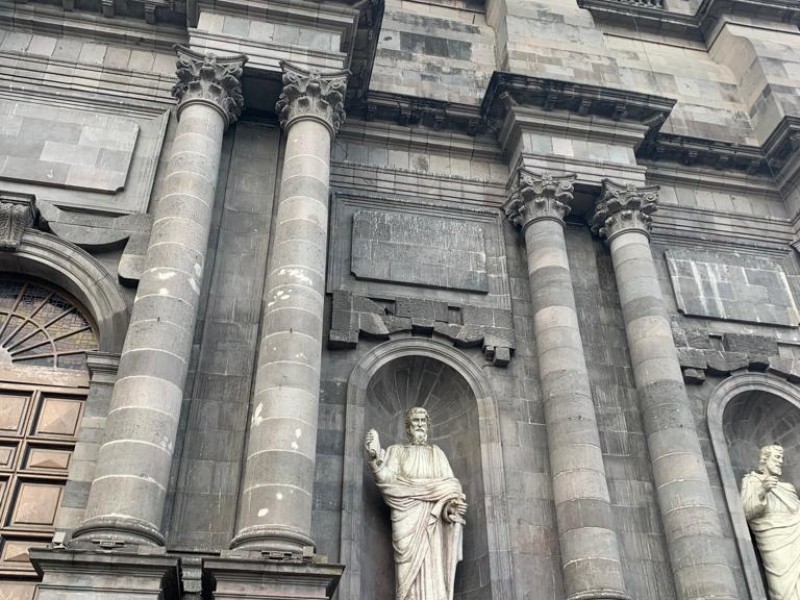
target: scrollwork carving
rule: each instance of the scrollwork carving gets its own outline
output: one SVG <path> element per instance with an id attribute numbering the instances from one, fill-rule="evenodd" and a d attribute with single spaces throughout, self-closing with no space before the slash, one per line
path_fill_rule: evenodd
<path id="1" fill-rule="evenodd" d="M 172 94 L 178 101 L 178 115 L 189 102 L 198 101 L 209 103 L 222 113 L 228 126 L 237 120 L 244 106 L 241 84 L 243 67 L 247 60 L 247 56 L 239 55 L 220 57 L 210 53 L 202 54 L 176 44 L 174 48 L 178 56 L 176 64 L 178 80 L 172 90 Z"/>
<path id="2" fill-rule="evenodd" d="M 591 220 L 591 227 L 593 232 L 609 241 L 619 233 L 632 230 L 640 231 L 649 237 L 652 221 L 652 215 L 657 209 L 659 186 L 648 186 L 638 187 L 632 184 L 620 184 L 604 178 L 601 196 Z"/>
<path id="3" fill-rule="evenodd" d="M 335 135 L 345 118 L 344 101 L 349 70 L 322 73 L 318 71 L 307 71 L 282 60 L 281 65 L 283 72 L 283 88 L 276 105 L 276 109 L 282 127 L 286 129 L 294 122 L 300 119 L 312 119 L 322 122 Z"/>

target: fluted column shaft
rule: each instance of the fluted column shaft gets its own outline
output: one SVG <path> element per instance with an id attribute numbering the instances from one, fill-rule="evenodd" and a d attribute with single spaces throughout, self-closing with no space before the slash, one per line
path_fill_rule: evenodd
<path id="1" fill-rule="evenodd" d="M 569 600 L 627 599 L 612 514 L 599 436 L 579 326 L 564 234 L 564 218 L 569 212 L 568 204 L 572 199 L 572 175 L 556 177 L 519 171 L 518 195 L 506 205 L 507 214 L 524 230 L 532 305 L 535 341 L 548 435 L 548 445 L 565 588 Z"/>
<path id="2" fill-rule="evenodd" d="M 308 72 L 284 63 L 283 91 L 277 106 L 286 135 L 286 142 L 273 241 L 266 280 L 265 301 L 256 378 L 251 408 L 251 416 L 237 535 L 231 543 L 232 547 L 290 552 L 314 545 L 310 535 L 316 450 L 323 324 L 328 214 L 330 143 L 343 118 L 343 100 L 347 72 L 324 74 Z"/>
<path id="3" fill-rule="evenodd" d="M 643 419 L 667 544 L 679 600 L 732 599 L 737 597 L 735 583 L 725 556 L 720 523 L 700 445 L 693 415 L 691 411 L 649 242 L 650 216 L 656 209 L 657 187 L 640 188 L 619 185 L 606 180 L 593 220 L 593 229 L 607 239 L 610 248 L 625 325 L 629 351 Z"/>
<path id="4" fill-rule="evenodd" d="M 100 449 L 84 521 L 73 533 L 73 538 L 109 538 L 141 543 L 165 544 L 160 530 L 190 355 L 215 195 L 223 134 L 242 109 L 240 82 L 245 56 L 219 58 L 178 48 L 178 83 L 172 91 L 179 101 L 177 112 L 179 121 L 169 155 L 161 192 L 156 204 L 153 225 L 144 268 L 134 303 L 106 425 L 105 441 Z"/>

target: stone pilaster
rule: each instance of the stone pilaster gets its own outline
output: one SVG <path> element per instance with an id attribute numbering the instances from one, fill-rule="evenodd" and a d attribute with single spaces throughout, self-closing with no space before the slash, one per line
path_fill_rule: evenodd
<path id="1" fill-rule="evenodd" d="M 694 419 L 689 404 L 649 242 L 651 215 L 656 209 L 658 188 L 616 184 L 604 179 L 602 195 L 592 220 L 593 231 L 606 238 L 610 247 L 625 325 L 632 366 L 639 398 L 669 554 L 679 600 L 697 600 L 710 598 L 730 600 L 737 597 L 735 584 L 723 550 L 721 527 L 702 454 Z"/>
<path id="2" fill-rule="evenodd" d="M 73 539 L 108 539 L 126 542 L 164 545 L 160 529 L 192 342 L 216 188 L 223 132 L 237 117 L 243 105 L 240 82 L 245 56 L 217 57 L 176 46 L 178 82 L 173 89 L 177 104 L 178 125 L 168 158 L 161 193 L 156 202 L 154 220 L 143 271 L 134 304 L 107 419 L 105 441 L 99 451 L 96 470 L 83 523 L 73 533 Z"/>
<path id="3" fill-rule="evenodd" d="M 627 599 L 596 420 L 576 309 L 564 233 L 564 219 L 570 211 L 575 175 L 536 174 L 519 170 L 516 193 L 505 207 L 508 217 L 524 231 L 539 373 L 543 395 L 556 516 L 567 599 Z"/>
<path id="4" fill-rule="evenodd" d="M 256 379 L 252 402 L 245 470 L 237 534 L 231 543 L 231 547 L 295 554 L 314 544 L 310 536 L 316 447 L 322 340 L 328 213 L 330 144 L 344 117 L 343 103 L 348 72 L 323 73 L 306 71 L 282 62 L 284 87 L 276 107 L 285 131 L 286 142 L 272 249 L 268 263 L 264 309 Z"/>

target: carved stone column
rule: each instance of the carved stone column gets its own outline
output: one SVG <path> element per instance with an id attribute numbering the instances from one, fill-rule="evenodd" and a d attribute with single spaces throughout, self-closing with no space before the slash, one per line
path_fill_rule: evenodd
<path id="1" fill-rule="evenodd" d="M 283 87 L 277 108 L 286 139 L 275 228 L 268 265 L 264 309 L 256 379 L 251 408 L 251 417 L 237 535 L 230 546 L 281 552 L 296 553 L 314 544 L 310 536 L 317 430 L 323 321 L 328 211 L 330 149 L 332 140 L 344 118 L 343 102 L 348 72 L 344 71 L 329 73 L 308 72 L 283 62 Z"/>
<path id="2" fill-rule="evenodd" d="M 107 420 L 105 442 L 100 448 L 85 519 L 73 534 L 73 538 L 106 538 L 137 543 L 164 545 L 164 539 L 160 531 L 198 305 L 217 181 L 223 132 L 238 117 L 243 105 L 240 82 L 245 56 L 219 57 L 176 47 L 178 82 L 172 91 L 178 101 L 177 114 L 179 121 L 168 159 L 161 194 L 156 203 L 151 237 L 120 363 Z"/>
<path id="3" fill-rule="evenodd" d="M 592 220 L 593 231 L 606 238 L 610 247 L 625 325 L 632 366 L 642 412 L 659 504 L 679 600 L 732 599 L 737 597 L 735 583 L 725 556 L 720 524 L 686 391 L 650 247 L 651 214 L 656 210 L 658 187 L 624 186 L 604 179 L 602 194 Z"/>
<path id="4" fill-rule="evenodd" d="M 597 425 L 577 315 L 564 233 L 564 219 L 570 210 L 575 175 L 534 174 L 521 169 L 518 174 L 518 192 L 504 207 L 511 220 L 522 228 L 525 238 L 536 347 L 548 435 L 548 444 L 564 581 L 568 599 L 627 599 L 622 573 Z"/>

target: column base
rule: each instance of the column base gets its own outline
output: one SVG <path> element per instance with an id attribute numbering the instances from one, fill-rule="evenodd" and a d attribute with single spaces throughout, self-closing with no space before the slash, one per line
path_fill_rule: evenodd
<path id="1" fill-rule="evenodd" d="M 71 545 L 86 541 L 93 542 L 117 542 L 136 545 L 165 546 L 165 538 L 158 529 L 149 523 L 133 519 L 100 516 L 89 519 L 83 522 L 73 531 L 67 544 Z"/>
<path id="2" fill-rule="evenodd" d="M 203 559 L 203 570 L 212 577 L 215 583 L 214 600 L 284 600 L 288 598 L 299 600 L 329 600 L 335 592 L 345 567 L 341 565 L 308 562 L 296 563 L 285 563 L 230 556 L 232 557 L 207 558 Z"/>
<path id="3" fill-rule="evenodd" d="M 230 549 L 250 551 L 264 551 L 280 553 L 285 553 L 288 557 L 300 553 L 309 555 L 313 553 L 315 544 L 311 538 L 297 529 L 272 525 L 268 526 L 257 525 L 241 529 L 230 543 Z"/>
<path id="4" fill-rule="evenodd" d="M 176 600 L 180 597 L 179 572 L 179 561 L 177 557 L 160 554 L 104 552 L 63 549 L 32 549 L 30 553 L 31 561 L 38 572 L 44 577 L 38 588 L 37 600 L 114 600 Z"/>

